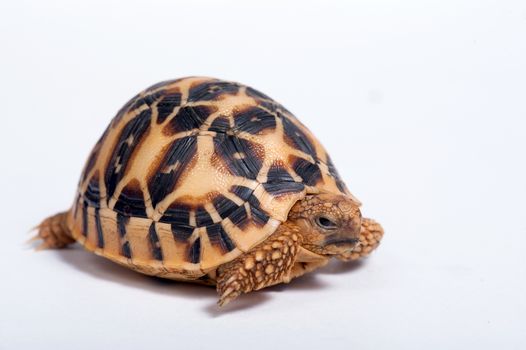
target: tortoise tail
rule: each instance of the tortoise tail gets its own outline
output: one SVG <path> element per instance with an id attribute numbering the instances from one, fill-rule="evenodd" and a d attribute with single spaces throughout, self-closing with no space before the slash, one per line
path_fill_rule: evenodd
<path id="1" fill-rule="evenodd" d="M 47 218 L 39 225 L 35 228 L 38 232 L 36 236 L 30 241 L 41 239 L 43 242 L 35 250 L 52 249 L 59 249 L 64 248 L 70 244 L 74 243 L 75 239 L 72 237 L 70 229 L 68 228 L 67 221 L 68 212 L 62 212 Z"/>

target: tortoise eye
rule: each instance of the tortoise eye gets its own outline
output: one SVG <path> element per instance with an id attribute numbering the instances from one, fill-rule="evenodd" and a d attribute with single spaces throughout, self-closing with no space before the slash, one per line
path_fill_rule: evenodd
<path id="1" fill-rule="evenodd" d="M 333 230 L 337 228 L 337 224 L 335 223 L 330 219 L 324 216 L 321 216 L 316 218 L 316 224 L 323 229 L 328 230 Z"/>

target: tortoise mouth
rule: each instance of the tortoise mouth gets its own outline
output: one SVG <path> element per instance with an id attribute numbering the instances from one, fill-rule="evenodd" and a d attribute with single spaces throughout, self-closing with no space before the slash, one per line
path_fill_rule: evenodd
<path id="1" fill-rule="evenodd" d="M 325 243 L 324 248 L 325 254 L 334 257 L 339 258 L 343 256 L 346 256 L 352 253 L 355 248 L 359 245 L 359 239 L 355 238 L 336 238 L 332 239 L 327 239 Z"/>
<path id="2" fill-rule="evenodd" d="M 353 246 L 360 242 L 358 238 L 330 238 L 325 241 L 325 246 L 332 245 L 338 246 L 347 245 L 353 245 Z"/>

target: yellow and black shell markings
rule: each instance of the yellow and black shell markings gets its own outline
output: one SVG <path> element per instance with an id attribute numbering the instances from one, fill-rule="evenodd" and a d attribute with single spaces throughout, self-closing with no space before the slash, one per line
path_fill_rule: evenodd
<path id="1" fill-rule="evenodd" d="M 242 254 L 270 236 L 286 218 L 292 205 L 308 193 L 327 192 L 350 194 L 338 174 L 325 150 L 308 129 L 283 107 L 262 93 L 241 84 L 208 78 L 192 77 L 156 84 L 136 96 L 121 109 L 92 151 L 81 178 L 77 199 L 70 220 L 73 234 L 86 248 L 115 261 L 145 273 L 172 278 L 192 279 L 197 278 Z"/>

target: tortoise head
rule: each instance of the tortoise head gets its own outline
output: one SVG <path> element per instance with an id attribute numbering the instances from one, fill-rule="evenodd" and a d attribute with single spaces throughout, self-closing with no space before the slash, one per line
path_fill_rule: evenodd
<path id="1" fill-rule="evenodd" d="M 343 195 L 323 193 L 324 194 L 309 195 L 295 204 L 291 210 L 288 217 L 288 222 L 298 226 L 303 237 L 303 247 L 317 254 L 332 257 L 342 258 L 350 253 L 357 245 L 359 241 L 361 226 L 361 213 L 359 209 L 359 204 L 352 199 Z"/>

